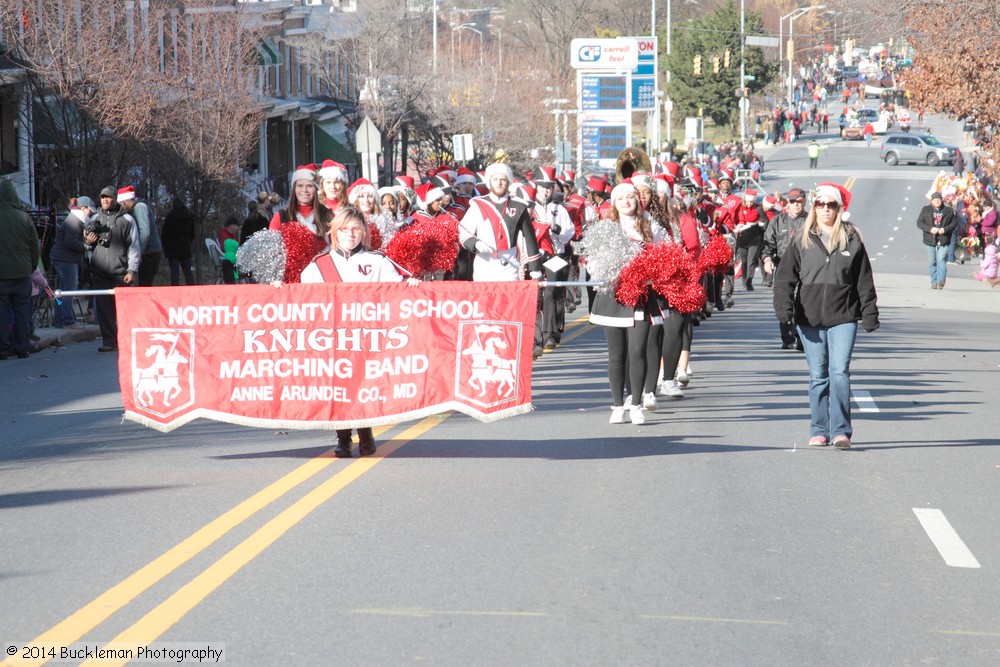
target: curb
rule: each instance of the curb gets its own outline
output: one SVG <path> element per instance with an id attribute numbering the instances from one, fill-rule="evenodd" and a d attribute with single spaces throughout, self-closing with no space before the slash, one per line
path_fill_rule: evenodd
<path id="1" fill-rule="evenodd" d="M 100 337 L 100 328 L 96 325 L 83 325 L 83 329 L 63 329 L 52 327 L 36 328 L 34 334 L 40 338 L 32 343 L 31 350 L 34 354 L 50 347 L 59 348 L 72 343 L 93 341 Z"/>

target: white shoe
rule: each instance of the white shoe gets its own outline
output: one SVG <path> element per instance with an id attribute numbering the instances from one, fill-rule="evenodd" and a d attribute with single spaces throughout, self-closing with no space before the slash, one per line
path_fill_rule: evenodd
<path id="1" fill-rule="evenodd" d="M 623 404 L 626 409 L 630 408 L 632 405 L 632 395 L 626 395 L 624 399 L 624 403 Z"/>
<path id="2" fill-rule="evenodd" d="M 678 369 L 676 375 L 675 379 L 677 383 L 680 388 L 686 388 L 690 381 L 690 375 L 686 369 Z"/>
<path id="3" fill-rule="evenodd" d="M 640 406 L 633 406 L 629 408 L 630 418 L 631 422 L 637 425 L 641 425 L 646 423 L 646 419 L 643 408 Z"/>
<path id="4" fill-rule="evenodd" d="M 625 423 L 625 407 L 613 407 L 612 412 L 609 423 L 614 424 L 621 424 Z"/>
<path id="5" fill-rule="evenodd" d="M 642 407 L 646 410 L 651 412 L 655 412 L 657 408 L 657 400 L 654 392 L 650 392 L 642 394 Z"/>
<path id="6" fill-rule="evenodd" d="M 683 398 L 684 396 L 683 392 L 675 380 L 663 382 L 660 387 L 660 394 L 672 398 Z"/>

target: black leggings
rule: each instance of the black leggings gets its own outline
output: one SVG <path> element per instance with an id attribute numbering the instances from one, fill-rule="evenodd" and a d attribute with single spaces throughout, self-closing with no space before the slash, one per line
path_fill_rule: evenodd
<path id="1" fill-rule="evenodd" d="M 674 379 L 681 351 L 685 348 L 685 341 L 690 350 L 690 335 L 687 330 L 692 327 L 691 322 L 691 316 L 682 314 L 675 311 L 668 311 L 668 315 L 664 319 L 661 343 L 663 366 L 663 380 L 669 381 Z"/>
<path id="2" fill-rule="evenodd" d="M 625 389 L 634 394 L 634 388 L 644 388 L 648 374 L 653 373 L 655 383 L 657 351 L 656 345 L 650 345 L 651 324 L 648 320 L 636 321 L 634 326 L 625 328 L 611 327 L 604 327 L 608 348 L 608 372 L 614 407 L 624 406 Z M 642 402 L 636 397 L 633 402 L 638 405 Z"/>

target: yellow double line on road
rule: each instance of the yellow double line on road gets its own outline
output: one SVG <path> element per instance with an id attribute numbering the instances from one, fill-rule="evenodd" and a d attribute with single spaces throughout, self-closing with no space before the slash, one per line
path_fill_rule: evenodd
<path id="1" fill-rule="evenodd" d="M 845 182 L 844 186 L 847 190 L 851 190 L 851 189 L 855 183 L 856 185 L 857 177 L 851 175 Z"/>
<path id="2" fill-rule="evenodd" d="M 153 642 L 200 602 L 291 528 L 327 500 L 404 445 L 420 436 L 442 421 L 445 415 L 425 418 L 378 448 L 376 455 L 357 460 L 314 489 L 269 521 L 252 535 L 227 553 L 137 622 L 114 638 L 109 644 L 141 646 Z M 83 636 L 176 569 L 203 551 L 246 520 L 326 468 L 336 460 L 330 449 L 291 472 L 211 522 L 32 641 L 33 646 L 65 646 L 81 640 Z M 0 667 L 45 664 L 49 660 L 42 658 L 37 660 L 0 663 Z M 101 666 L 126 663 L 101 660 Z"/>

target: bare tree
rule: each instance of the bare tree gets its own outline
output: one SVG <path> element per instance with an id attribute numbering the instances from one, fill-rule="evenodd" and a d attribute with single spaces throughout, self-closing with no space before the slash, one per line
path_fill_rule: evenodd
<path id="1" fill-rule="evenodd" d="M 404 123 L 412 112 L 414 103 L 422 96 L 431 78 L 424 58 L 415 58 L 413 52 L 422 30 L 406 13 L 406 4 L 393 0 L 367 0 L 356 13 L 338 14 L 336 22 L 331 22 L 325 30 L 310 33 L 293 41 L 300 49 L 301 57 L 335 93 L 333 101 L 355 130 L 366 115 L 378 128 L 382 135 L 387 171 L 391 170 L 393 146 Z"/>

